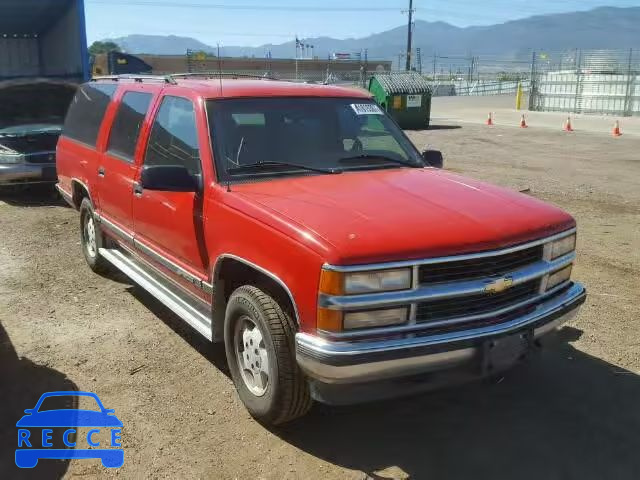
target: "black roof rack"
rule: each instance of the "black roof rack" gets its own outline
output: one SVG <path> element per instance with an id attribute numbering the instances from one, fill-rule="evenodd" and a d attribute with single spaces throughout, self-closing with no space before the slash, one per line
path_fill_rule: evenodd
<path id="1" fill-rule="evenodd" d="M 175 85 L 176 81 L 169 75 L 149 75 L 127 74 L 122 74 L 120 75 L 115 75 L 97 76 L 92 78 L 91 81 L 107 80 L 116 81 L 125 80 L 129 80 L 137 82 L 150 81 L 156 81 Z"/>
<path id="2" fill-rule="evenodd" d="M 128 80 L 136 82 L 153 81 L 176 85 L 176 79 L 202 78 L 206 79 L 229 78 L 235 79 L 244 78 L 266 80 L 277 80 L 279 79 L 266 75 L 226 72 L 213 71 L 211 72 L 199 72 L 177 73 L 162 75 L 134 74 L 106 75 L 93 77 L 91 81 L 109 80 L 114 81 Z"/>
<path id="3" fill-rule="evenodd" d="M 234 78 L 245 78 L 267 80 L 278 80 L 277 78 L 270 76 L 266 74 L 262 75 L 256 74 L 238 73 L 230 72 L 210 71 L 208 72 L 197 72 L 179 73 L 169 74 L 168 77 L 181 79 L 180 78 L 188 79 L 193 77 L 198 78 L 217 78 L 221 77 Z"/>

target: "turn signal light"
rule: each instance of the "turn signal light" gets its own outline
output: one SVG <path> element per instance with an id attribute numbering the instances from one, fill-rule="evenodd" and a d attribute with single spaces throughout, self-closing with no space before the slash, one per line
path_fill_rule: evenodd
<path id="1" fill-rule="evenodd" d="M 344 295 L 344 274 L 336 271 L 322 269 L 321 272 L 319 289 L 321 293 L 332 295 Z"/>
<path id="2" fill-rule="evenodd" d="M 319 307 L 317 315 L 317 329 L 332 332 L 338 332 L 342 331 L 343 327 L 343 312 L 338 310 L 334 310 L 322 308 Z"/>

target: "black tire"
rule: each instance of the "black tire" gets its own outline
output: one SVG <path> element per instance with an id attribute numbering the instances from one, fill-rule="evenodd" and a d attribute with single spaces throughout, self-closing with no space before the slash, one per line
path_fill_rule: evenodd
<path id="1" fill-rule="evenodd" d="M 232 379 L 239 395 L 249 413 L 261 423 L 275 425 L 284 423 L 304 415 L 312 405 L 308 384 L 296 361 L 294 339 L 296 329 L 293 320 L 272 297 L 256 287 L 245 285 L 235 290 L 229 299 L 225 315 L 224 336 L 226 355 Z M 260 331 L 268 357 L 269 377 L 264 394 L 258 396 L 251 391 L 244 380 L 236 348 L 238 322 L 246 322 L 248 318 Z"/>
<path id="2" fill-rule="evenodd" d="M 92 270 L 97 273 L 107 273 L 110 269 L 110 264 L 99 254 L 99 249 L 105 247 L 105 239 L 102 233 L 99 225 L 95 220 L 94 210 L 91 200 L 86 197 L 81 201 L 80 212 L 80 231 L 83 254 L 87 263 Z M 91 248 L 91 243 L 89 239 L 88 224 L 91 219 L 94 230 L 95 244 Z"/>

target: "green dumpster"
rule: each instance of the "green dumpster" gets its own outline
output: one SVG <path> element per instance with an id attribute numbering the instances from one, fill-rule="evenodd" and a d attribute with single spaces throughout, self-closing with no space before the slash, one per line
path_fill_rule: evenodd
<path id="1" fill-rule="evenodd" d="M 369 88 L 375 99 L 397 122 L 403 129 L 423 129 L 428 128 L 430 119 L 431 99 L 432 95 L 430 86 L 424 77 L 416 72 L 399 72 L 395 73 L 377 74 L 370 79 Z"/>

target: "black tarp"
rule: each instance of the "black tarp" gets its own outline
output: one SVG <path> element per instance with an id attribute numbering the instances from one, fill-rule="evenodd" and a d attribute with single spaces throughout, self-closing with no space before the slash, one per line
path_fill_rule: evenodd
<path id="1" fill-rule="evenodd" d="M 108 53 L 108 64 L 109 74 L 113 75 L 124 74 L 146 74 L 151 73 L 152 67 L 136 56 L 124 53 L 113 51 Z"/>

